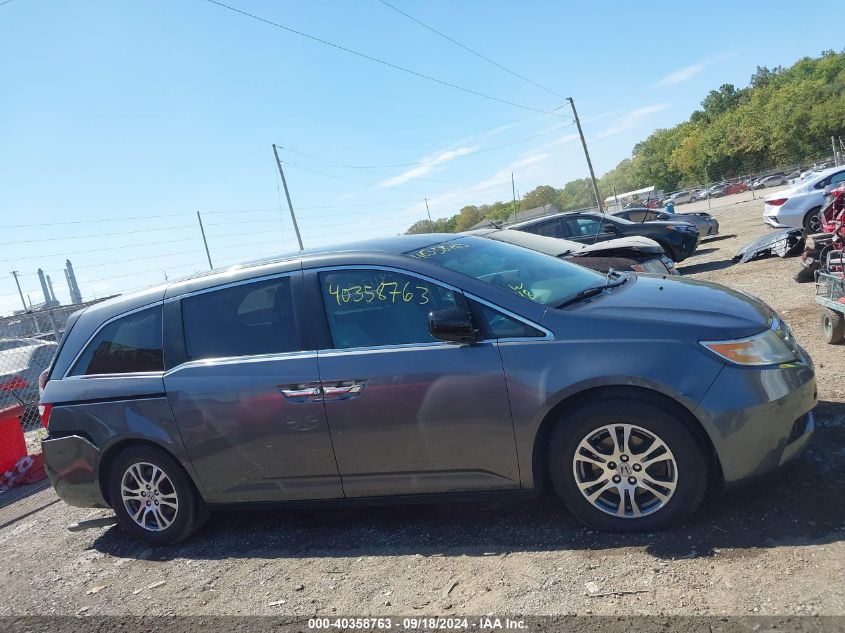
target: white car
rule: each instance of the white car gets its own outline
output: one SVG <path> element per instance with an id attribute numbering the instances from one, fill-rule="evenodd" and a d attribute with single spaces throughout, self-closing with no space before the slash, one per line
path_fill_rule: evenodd
<path id="1" fill-rule="evenodd" d="M 775 228 L 803 228 L 812 234 L 820 231 L 820 223 L 818 215 L 822 208 L 825 188 L 831 185 L 845 182 L 845 166 L 840 166 L 827 169 L 807 179 L 800 181 L 793 186 L 770 195 L 764 198 L 764 222 Z"/>
<path id="2" fill-rule="evenodd" d="M 686 203 L 695 202 L 697 199 L 695 195 L 688 191 L 680 191 L 670 195 L 665 202 L 671 202 L 674 204 L 681 204 Z"/>

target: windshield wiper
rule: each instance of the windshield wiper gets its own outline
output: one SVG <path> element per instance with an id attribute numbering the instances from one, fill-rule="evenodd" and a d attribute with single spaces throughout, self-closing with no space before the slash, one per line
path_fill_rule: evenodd
<path id="1" fill-rule="evenodd" d="M 608 272 L 608 279 L 611 273 L 622 276 L 618 281 L 611 282 L 607 281 L 605 285 L 587 288 L 577 293 L 564 301 L 555 307 L 559 309 L 599 294 L 605 290 L 620 286 L 627 282 L 629 277 L 612 270 Z"/>

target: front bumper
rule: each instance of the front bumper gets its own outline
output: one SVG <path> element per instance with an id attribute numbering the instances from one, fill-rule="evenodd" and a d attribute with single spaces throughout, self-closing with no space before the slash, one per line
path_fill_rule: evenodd
<path id="1" fill-rule="evenodd" d="M 700 233 L 691 233 L 684 235 L 681 244 L 677 249 L 677 253 L 678 257 L 675 262 L 680 262 L 693 254 L 699 245 L 701 238 Z"/>
<path id="2" fill-rule="evenodd" d="M 812 362 L 802 353 L 802 360 L 776 367 L 759 369 L 726 365 L 695 410 L 714 446 L 726 484 L 734 483 L 774 470 L 799 456 L 807 446 L 814 430 L 813 409 L 817 402 L 817 392 Z"/>
<path id="3" fill-rule="evenodd" d="M 58 496 L 67 503 L 74 506 L 105 508 L 109 507 L 103 496 L 99 480 L 100 450 L 86 439 L 80 436 L 73 435 L 59 438 L 47 438 L 42 441 L 42 450 L 44 458 L 45 470 Z"/>

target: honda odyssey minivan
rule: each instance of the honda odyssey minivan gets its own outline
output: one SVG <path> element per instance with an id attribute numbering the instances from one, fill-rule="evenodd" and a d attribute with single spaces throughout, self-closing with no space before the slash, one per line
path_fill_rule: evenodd
<path id="1" fill-rule="evenodd" d="M 358 243 L 215 271 L 93 305 L 71 316 L 44 385 L 41 407 L 49 435 L 42 443 L 46 467 L 58 495 L 71 505 L 113 508 L 120 526 L 132 535 L 155 544 L 175 543 L 191 534 L 214 508 L 234 505 L 456 498 L 481 493 L 555 492 L 579 520 L 603 530 L 652 530 L 681 521 L 697 509 L 706 490 L 769 472 L 796 457 L 809 442 L 817 396 L 812 362 L 776 313 L 760 300 L 720 285 L 674 277 L 595 272 L 521 247 L 475 236 L 413 235 Z"/>

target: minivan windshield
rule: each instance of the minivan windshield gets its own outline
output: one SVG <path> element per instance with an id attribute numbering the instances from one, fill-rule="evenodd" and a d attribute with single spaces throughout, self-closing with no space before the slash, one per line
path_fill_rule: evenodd
<path id="1" fill-rule="evenodd" d="M 606 277 L 593 271 L 565 261 L 521 247 L 484 238 L 469 236 L 431 245 L 422 249 L 406 252 L 408 256 L 429 261 L 486 282 L 543 305 L 556 306 L 585 289 L 602 285 Z"/>

